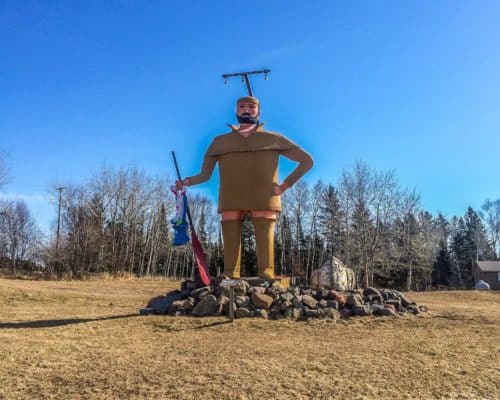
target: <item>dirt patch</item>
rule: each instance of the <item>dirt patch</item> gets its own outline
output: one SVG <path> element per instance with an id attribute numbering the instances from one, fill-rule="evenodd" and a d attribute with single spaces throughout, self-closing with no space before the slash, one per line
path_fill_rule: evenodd
<path id="1" fill-rule="evenodd" d="M 153 296 L 178 287 L 178 282 L 148 280 L 61 282 L 0 280 L 0 399 L 49 398 L 113 399 L 118 398 L 246 398 L 345 398 L 368 399 L 378 398 L 429 399 L 438 398 L 461 399 L 495 399 L 500 397 L 499 381 L 500 293 L 467 291 L 408 293 L 409 299 L 429 306 L 430 312 L 423 315 L 387 318 L 361 317 L 338 322 L 324 321 L 300 322 L 245 319 L 229 324 L 224 317 L 198 319 L 185 317 L 153 316 L 138 316 L 137 311 Z"/>

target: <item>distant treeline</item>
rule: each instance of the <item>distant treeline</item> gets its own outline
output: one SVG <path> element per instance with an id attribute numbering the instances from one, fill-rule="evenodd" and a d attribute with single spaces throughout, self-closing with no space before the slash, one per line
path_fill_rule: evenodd
<path id="1" fill-rule="evenodd" d="M 307 283 L 314 269 L 318 268 L 333 255 L 355 270 L 359 284 L 418 290 L 424 290 L 432 286 L 466 288 L 473 286 L 473 267 L 476 260 L 497 259 L 500 249 L 500 200 L 484 202 L 481 212 L 468 208 L 463 216 L 446 217 L 440 214 L 434 215 L 423 209 L 419 193 L 401 187 L 393 171 L 377 171 L 361 161 L 356 163 L 341 172 L 335 184 L 318 181 L 313 186 L 302 179 L 282 196 L 283 210 L 278 220 L 276 232 L 276 274 L 294 274 Z M 139 276 L 161 275 L 172 278 L 190 278 L 193 268 L 193 257 L 190 245 L 175 247 L 171 245 L 172 232 L 170 220 L 175 212 L 174 198 L 165 179 L 153 177 L 132 167 L 116 170 L 104 168 L 83 185 L 63 184 L 59 243 L 56 239 L 56 221 L 50 238 L 44 238 L 23 201 L 0 201 L 0 262 L 3 269 L 13 274 L 36 272 L 52 278 L 85 278 L 94 274 L 107 273 L 114 275 L 127 273 Z M 206 253 L 212 276 L 223 271 L 223 247 L 216 205 L 190 187 L 188 195 L 195 227 Z M 257 275 L 256 257 L 250 217 L 243 222 L 243 269 L 246 275 Z M 57 211 L 58 197 L 54 190 L 54 206 Z"/>

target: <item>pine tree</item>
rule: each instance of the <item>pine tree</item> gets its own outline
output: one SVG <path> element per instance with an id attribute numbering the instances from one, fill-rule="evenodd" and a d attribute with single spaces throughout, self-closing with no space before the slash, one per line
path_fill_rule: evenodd
<path id="1" fill-rule="evenodd" d="M 256 246 L 253 223 L 252 222 L 252 217 L 246 214 L 243 219 L 242 228 L 241 238 L 242 244 L 242 252 L 241 261 L 242 267 L 241 276 L 257 276 L 258 274 L 256 251 Z"/>
<path id="2" fill-rule="evenodd" d="M 459 218 L 457 229 L 452 240 L 452 246 L 453 262 L 455 266 L 455 274 L 460 287 L 472 287 L 474 283 L 473 271 L 475 262 L 494 257 L 494 251 L 488 239 L 485 227 L 477 212 L 476 212 L 469 206 L 463 218 Z"/>
<path id="3" fill-rule="evenodd" d="M 441 239 L 439 246 L 439 251 L 435 262 L 433 266 L 432 279 L 432 285 L 448 286 L 451 284 L 452 274 L 452 265 L 451 256 L 448 250 L 445 242 Z"/>
<path id="4" fill-rule="evenodd" d="M 332 185 L 328 185 L 321 196 L 319 220 L 321 231 L 326 240 L 326 245 L 327 257 L 334 255 L 336 256 L 340 256 L 342 252 L 341 235 L 342 237 L 341 228 L 342 209 L 341 211 L 337 190 Z"/>

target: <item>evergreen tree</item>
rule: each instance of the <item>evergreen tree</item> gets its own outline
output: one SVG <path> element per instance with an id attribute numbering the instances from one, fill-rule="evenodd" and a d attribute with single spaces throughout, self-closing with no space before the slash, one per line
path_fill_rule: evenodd
<path id="1" fill-rule="evenodd" d="M 256 246 L 253 223 L 252 222 L 252 217 L 247 214 L 243 218 L 241 238 L 242 238 L 242 250 L 241 261 L 242 267 L 241 276 L 257 276 L 258 274 L 256 251 Z"/>
<path id="2" fill-rule="evenodd" d="M 475 262 L 485 259 L 489 259 L 494 257 L 494 251 L 492 246 L 487 237 L 486 229 L 478 214 L 470 206 L 463 217 L 458 220 L 458 228 L 453 236 L 452 243 L 453 262 L 455 265 L 455 274 L 460 287 L 472 287 L 474 283 L 473 271 Z"/>
<path id="3" fill-rule="evenodd" d="M 448 286 L 451 284 L 452 274 L 452 264 L 451 257 L 446 244 L 442 239 L 439 245 L 439 250 L 435 263 L 434 261 L 432 276 L 432 285 Z"/>
<path id="4" fill-rule="evenodd" d="M 342 210 L 341 210 L 337 191 L 332 185 L 328 185 L 321 196 L 319 220 L 321 231 L 326 240 L 326 246 L 327 258 L 333 255 L 340 257 L 343 252 L 341 240 L 342 233 L 341 230 L 341 226 Z"/>

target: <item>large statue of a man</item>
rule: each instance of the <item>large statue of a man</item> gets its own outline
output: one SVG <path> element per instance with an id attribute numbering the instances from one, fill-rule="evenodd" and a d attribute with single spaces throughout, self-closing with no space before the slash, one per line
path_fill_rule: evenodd
<path id="1" fill-rule="evenodd" d="M 224 246 L 224 275 L 234 278 L 240 278 L 241 254 L 241 235 L 242 219 L 245 214 L 250 214 L 255 228 L 256 248 L 259 277 L 267 279 L 274 279 L 274 230 L 277 216 L 281 209 L 280 196 L 308 171 L 314 165 L 311 156 L 296 144 L 280 134 L 267 131 L 259 121 L 260 111 L 259 101 L 254 97 L 249 96 L 238 99 L 236 106 L 236 115 L 240 126 L 229 125 L 231 132 L 215 137 L 204 156 L 201 173 L 176 182 L 178 187 L 196 185 L 206 181 L 210 178 L 217 163 L 219 164 L 220 181 L 218 210 L 222 217 L 221 223 Z M 280 155 L 297 162 L 297 166 L 281 184 L 278 183 L 278 161 Z"/>

